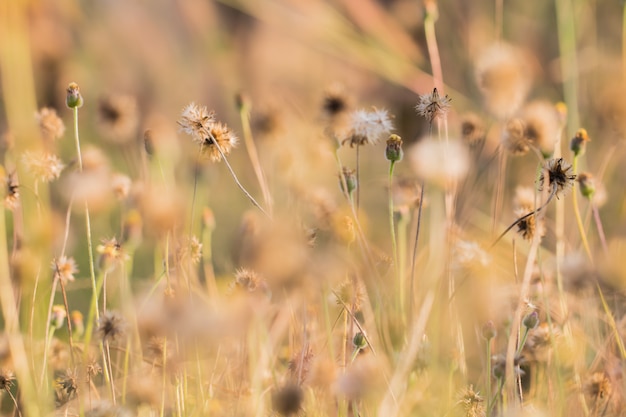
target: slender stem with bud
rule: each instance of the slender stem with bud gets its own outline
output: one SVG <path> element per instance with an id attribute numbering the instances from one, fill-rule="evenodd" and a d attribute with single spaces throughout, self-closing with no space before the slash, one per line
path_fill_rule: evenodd
<path id="1" fill-rule="evenodd" d="M 403 273 L 401 265 L 399 263 L 398 247 L 395 229 L 393 195 L 393 174 L 395 163 L 395 161 L 390 161 L 388 184 L 389 188 L 388 202 L 389 208 L 389 218 L 392 243 L 392 248 L 397 281 L 398 283 L 399 298 L 400 302 L 399 305 L 402 315 L 404 315 L 405 295 L 404 297 Z"/>

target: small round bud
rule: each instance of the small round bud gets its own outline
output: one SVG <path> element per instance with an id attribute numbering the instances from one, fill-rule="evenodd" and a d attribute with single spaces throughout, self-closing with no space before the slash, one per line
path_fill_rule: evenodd
<path id="1" fill-rule="evenodd" d="M 590 173 L 582 172 L 577 176 L 577 180 L 580 186 L 580 190 L 582 195 L 587 199 L 591 199 L 594 194 L 596 190 L 594 178 Z"/>
<path id="2" fill-rule="evenodd" d="M 482 335 L 485 340 L 489 341 L 497 336 L 497 331 L 493 321 L 490 320 L 484 324 L 482 328 Z"/>
<path id="3" fill-rule="evenodd" d="M 393 162 L 398 162 L 402 160 L 403 156 L 402 144 L 403 144 L 401 137 L 395 134 L 391 134 L 387 140 L 386 145 L 385 156 L 388 161 Z"/>
<path id="4" fill-rule="evenodd" d="M 571 140 L 570 144 L 570 148 L 576 157 L 585 153 L 586 147 L 586 143 L 590 141 L 590 139 L 586 130 L 581 128 L 576 132 L 575 136 Z"/>
<path id="5" fill-rule="evenodd" d="M 83 98 L 80 92 L 79 85 L 73 82 L 67 86 L 66 104 L 68 108 L 78 108 L 82 107 L 83 103 Z"/>
<path id="6" fill-rule="evenodd" d="M 532 329 L 536 328 L 539 323 L 539 319 L 538 314 L 535 310 L 529 314 L 523 319 L 523 325 L 528 329 Z"/>
<path id="7" fill-rule="evenodd" d="M 353 345 L 356 349 L 361 350 L 365 349 L 367 346 L 367 341 L 364 334 L 361 332 L 357 332 L 353 338 Z"/>
<path id="8" fill-rule="evenodd" d="M 340 175 L 340 184 L 341 190 L 350 194 L 355 191 L 358 185 L 355 171 L 348 168 L 344 167 L 341 176 L 342 174 L 343 180 Z M 344 183 L 347 188 L 347 191 L 344 187 Z"/>

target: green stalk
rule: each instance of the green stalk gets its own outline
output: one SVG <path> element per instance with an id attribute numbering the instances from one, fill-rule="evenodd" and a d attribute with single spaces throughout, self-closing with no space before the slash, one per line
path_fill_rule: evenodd
<path id="1" fill-rule="evenodd" d="M 395 163 L 395 161 L 390 161 L 388 182 L 389 182 L 388 204 L 389 206 L 389 219 L 392 242 L 392 247 L 396 277 L 398 285 L 399 303 L 400 310 L 402 317 L 404 317 L 405 307 L 404 280 L 403 275 L 399 261 L 398 246 L 395 229 L 393 196 L 393 174 Z"/>

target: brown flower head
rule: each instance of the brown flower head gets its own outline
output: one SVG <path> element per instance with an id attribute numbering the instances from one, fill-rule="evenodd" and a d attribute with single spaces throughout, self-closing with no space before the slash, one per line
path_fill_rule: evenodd
<path id="1" fill-rule="evenodd" d="M 295 384 L 289 384 L 276 390 L 272 395 L 272 408 L 279 414 L 285 416 L 291 416 L 297 414 L 301 409 L 304 399 L 304 392 L 302 388 Z"/>
<path id="2" fill-rule="evenodd" d="M 6 369 L 2 369 L 0 372 L 0 390 L 9 390 L 13 384 L 13 382 L 15 379 L 14 373 L 10 370 Z"/>
<path id="3" fill-rule="evenodd" d="M 448 95 L 441 97 L 435 87 L 432 93 L 428 94 L 420 95 L 418 103 L 415 108 L 418 114 L 426 119 L 430 123 L 437 119 L 444 119 L 446 116 L 450 108 L 450 104 L 451 100 Z"/>
<path id="4" fill-rule="evenodd" d="M 543 222 L 537 223 L 536 215 L 532 214 L 517 223 L 517 231 L 523 239 L 528 240 L 532 240 L 537 232 L 542 237 L 545 233 L 545 228 Z M 520 218 L 528 214 L 528 210 L 520 209 L 515 211 L 515 215 Z"/>
<path id="5" fill-rule="evenodd" d="M 108 311 L 100 317 L 98 331 L 103 341 L 113 341 L 119 337 L 125 334 L 126 328 L 126 322 L 124 318 L 118 313 L 114 311 Z"/>
<path id="6" fill-rule="evenodd" d="M 229 154 L 238 141 L 236 136 L 226 125 L 216 121 L 214 112 L 209 112 L 206 107 L 199 107 L 194 102 L 184 108 L 178 123 L 182 131 L 190 135 L 193 141 L 201 146 L 201 153 L 214 162 L 219 162 L 222 158 L 222 154 L 225 156 Z"/>
<path id="7" fill-rule="evenodd" d="M 542 190 L 545 183 L 545 171 L 548 171 L 548 185 L 551 192 L 554 192 L 557 197 L 571 187 L 577 175 L 572 174 L 572 166 L 561 158 L 554 159 L 554 158 L 547 161 L 545 168 L 541 173 L 539 180 L 540 185 Z"/>
<path id="8" fill-rule="evenodd" d="M 473 113 L 469 113 L 464 115 L 461 121 L 461 133 L 463 141 L 470 145 L 471 147 L 476 145 L 481 142 L 485 139 L 487 134 L 485 125 L 483 120 L 477 115 Z"/>
<path id="9" fill-rule="evenodd" d="M 13 210 L 20 206 L 20 200 L 19 185 L 17 179 L 17 173 L 13 172 L 6 176 L 6 186 L 4 200 L 4 206 L 9 210 Z"/>
<path id="10" fill-rule="evenodd" d="M 526 127 L 523 120 L 515 118 L 508 121 L 502 134 L 501 142 L 504 148 L 511 154 L 515 156 L 523 156 L 529 151 L 531 143 L 529 141 L 526 135 Z"/>
<path id="11" fill-rule="evenodd" d="M 135 138 L 139 124 L 139 112 L 136 98 L 132 95 L 116 94 L 100 98 L 98 108 L 98 126 L 101 133 L 104 137 L 115 143 L 127 143 Z"/>

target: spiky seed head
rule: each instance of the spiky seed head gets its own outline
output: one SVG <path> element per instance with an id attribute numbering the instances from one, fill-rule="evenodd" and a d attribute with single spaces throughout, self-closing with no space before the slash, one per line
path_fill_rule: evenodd
<path id="1" fill-rule="evenodd" d="M 448 95 L 441 97 L 438 92 L 437 88 L 434 88 L 432 93 L 428 94 L 420 95 L 418 103 L 415 108 L 418 115 L 422 116 L 430 123 L 437 119 L 445 119 L 450 108 L 450 104 L 451 100 Z"/>

